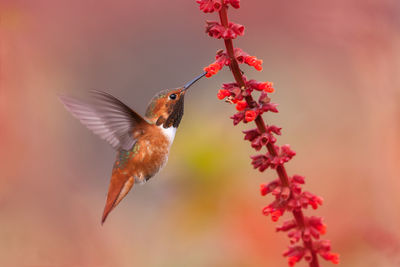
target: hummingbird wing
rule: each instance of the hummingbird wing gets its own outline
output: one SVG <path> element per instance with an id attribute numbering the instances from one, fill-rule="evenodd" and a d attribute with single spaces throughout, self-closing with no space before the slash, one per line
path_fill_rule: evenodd
<path id="1" fill-rule="evenodd" d="M 116 150 L 122 149 L 127 150 L 131 150 L 136 141 L 133 135 L 136 126 L 142 123 L 147 123 L 142 117 L 118 99 L 107 93 L 95 90 L 90 91 L 94 98 L 92 102 L 85 102 L 75 98 L 66 96 L 59 96 L 59 98 L 69 112 L 81 121 L 85 126 L 96 134 L 101 138 L 107 141 Z"/>

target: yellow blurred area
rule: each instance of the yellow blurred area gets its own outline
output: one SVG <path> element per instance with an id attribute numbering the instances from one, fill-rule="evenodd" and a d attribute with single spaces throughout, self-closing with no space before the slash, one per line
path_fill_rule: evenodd
<path id="1" fill-rule="evenodd" d="M 271 171 L 260 173 L 252 169 L 250 155 L 255 154 L 241 132 L 252 125 L 233 126 L 229 118 L 236 110 L 215 97 L 221 83 L 233 81 L 227 69 L 214 77 L 197 83 L 185 98 L 185 115 L 177 133 L 166 168 L 144 186 L 137 186 L 111 214 L 104 226 L 99 225 L 115 152 L 105 143 L 92 134 L 66 111 L 57 98 L 57 94 L 82 95 L 91 89 L 106 90 L 142 114 L 152 96 L 162 89 L 179 87 L 197 75 L 214 60 L 215 51 L 223 47 L 223 41 L 211 39 L 204 34 L 204 20 L 217 20 L 216 14 L 202 14 L 194 1 L 100 1 L 0 0 L 0 266 L 32 267 L 63 266 L 151 266 L 288 266 L 282 254 L 290 242 L 284 234 L 275 232 L 276 224 L 260 212 L 272 199 L 260 196 L 259 185 L 275 179 L 277 175 Z M 333 251 L 341 254 L 341 266 L 361 267 L 392 267 L 400 265 L 399 194 L 400 126 L 400 4 L 398 0 L 276 1 L 243 1 L 239 10 L 229 9 L 230 19 L 246 26 L 245 35 L 234 41 L 236 45 L 264 60 L 264 70 L 259 73 L 248 67 L 242 67 L 249 78 L 274 82 L 276 90 L 271 96 L 280 112 L 265 115 L 265 120 L 283 128 L 278 144 L 289 144 L 298 153 L 288 165 L 288 173 L 306 175 L 305 189 L 324 197 L 324 206 L 306 213 L 323 217 L 329 229 L 324 238 L 332 240 Z"/>

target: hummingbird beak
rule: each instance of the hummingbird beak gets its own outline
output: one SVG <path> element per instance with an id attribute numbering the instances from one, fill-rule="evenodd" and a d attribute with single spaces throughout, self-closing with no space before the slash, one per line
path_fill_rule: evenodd
<path id="1" fill-rule="evenodd" d="M 184 92 L 191 86 L 200 79 L 205 76 L 207 72 L 204 72 L 204 73 L 195 78 L 189 82 L 185 84 L 182 90 Z"/>

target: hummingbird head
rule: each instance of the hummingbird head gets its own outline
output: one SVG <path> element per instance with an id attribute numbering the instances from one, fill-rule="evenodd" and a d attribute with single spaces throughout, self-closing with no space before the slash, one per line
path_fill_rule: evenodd
<path id="1" fill-rule="evenodd" d="M 184 109 L 184 98 L 185 94 L 190 86 L 205 75 L 204 73 L 197 77 L 182 87 L 174 89 L 167 89 L 160 92 L 153 97 L 148 106 L 145 116 L 149 120 L 157 125 L 161 125 L 165 128 L 173 127 L 177 128 L 179 125 L 183 115 Z"/>

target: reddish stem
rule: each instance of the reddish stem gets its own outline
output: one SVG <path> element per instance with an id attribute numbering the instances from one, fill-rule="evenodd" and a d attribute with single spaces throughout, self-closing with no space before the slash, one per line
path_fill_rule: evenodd
<path id="1" fill-rule="evenodd" d="M 230 59 L 230 68 L 233 75 L 237 84 L 243 89 L 245 88 L 245 82 L 242 75 L 242 72 L 236 59 L 234 53 L 234 48 L 233 44 L 232 39 L 225 39 L 224 41 L 227 53 Z M 287 173 L 285 167 L 282 165 L 278 165 L 276 169 L 280 180 L 283 185 L 288 187 L 290 185 Z M 312 259 L 309 263 L 309 267 L 319 267 L 318 259 L 316 254 L 312 248 L 312 241 L 307 241 L 309 242 L 304 242 L 305 247 L 309 249 L 312 253 Z M 292 211 L 298 226 L 304 229 L 305 224 L 304 217 L 302 210 L 299 209 Z M 228 28 L 228 20 L 227 11 L 228 7 L 224 5 L 219 12 L 219 15 L 221 23 L 225 28 Z M 255 120 L 258 130 L 262 133 L 266 132 L 266 128 L 265 123 L 262 117 L 259 114 Z M 270 154 L 274 156 L 278 154 L 273 144 L 267 143 L 267 148 Z M 249 107 L 254 107 L 255 102 L 252 96 L 248 94 L 245 99 Z M 302 233 L 304 234 L 304 230 Z"/>

